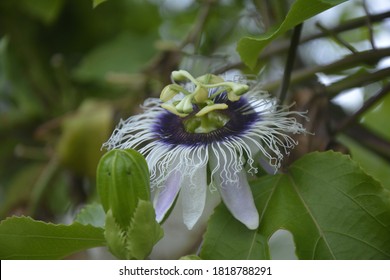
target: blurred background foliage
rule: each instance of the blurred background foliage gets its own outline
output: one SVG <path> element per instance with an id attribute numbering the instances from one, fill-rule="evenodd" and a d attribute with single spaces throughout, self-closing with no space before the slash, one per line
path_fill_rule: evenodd
<path id="1" fill-rule="evenodd" d="M 169 82 L 170 72 L 179 68 L 186 69 L 199 76 L 207 71 L 217 73 L 238 70 L 261 81 L 264 89 L 277 96 L 289 47 L 291 32 L 274 41 L 261 53 L 254 71 L 245 67 L 235 50 L 237 41 L 244 36 L 256 36 L 282 22 L 292 1 L 251 0 L 202 0 L 197 1 L 119 0 L 100 1 L 82 0 L 1 0 L 0 5 L 0 219 L 17 213 L 48 221 L 65 222 L 85 203 L 96 199 L 95 186 L 96 165 L 103 153 L 99 148 L 107 140 L 119 118 L 125 118 L 137 112 L 139 104 L 147 97 L 157 97 L 165 84 Z M 385 0 L 365 1 L 352 0 L 313 19 L 304 24 L 287 102 L 295 101 L 298 110 L 308 110 L 311 121 L 306 125 L 314 135 L 300 139 L 301 143 L 290 157 L 290 162 L 310 151 L 333 149 L 351 154 L 365 170 L 385 186 L 390 188 L 390 131 L 389 126 L 390 96 L 386 95 L 389 90 L 390 64 L 387 58 L 390 54 L 390 7 Z"/>

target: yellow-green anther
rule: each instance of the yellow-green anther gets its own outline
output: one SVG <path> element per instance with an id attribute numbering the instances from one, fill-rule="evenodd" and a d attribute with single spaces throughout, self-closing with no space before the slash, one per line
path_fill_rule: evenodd
<path id="1" fill-rule="evenodd" d="M 244 84 L 240 84 L 231 82 L 228 86 L 229 86 L 234 93 L 234 94 L 239 96 L 245 93 L 249 90 L 249 86 Z"/>
<path id="2" fill-rule="evenodd" d="M 196 79 L 197 80 L 203 84 L 216 84 L 224 82 L 224 79 L 219 76 L 211 74 L 206 74 L 201 76 Z"/>
<path id="3" fill-rule="evenodd" d="M 241 95 L 247 92 L 249 88 L 247 85 L 243 84 L 239 84 L 232 82 L 228 82 L 224 84 L 231 89 L 229 90 L 227 90 L 228 99 L 231 101 L 235 101 L 239 100 Z"/>
<path id="4" fill-rule="evenodd" d="M 227 105 L 223 104 L 214 104 L 213 101 L 218 95 L 225 93 L 229 101 L 238 101 L 241 95 L 247 92 L 249 89 L 248 85 L 227 81 L 219 76 L 211 74 L 207 74 L 200 76 L 195 79 L 190 73 L 184 70 L 179 70 L 177 71 L 173 71 L 171 75 L 174 84 L 166 86 L 161 93 L 160 99 L 164 102 L 171 100 L 176 94 L 181 93 L 185 95 L 181 100 L 178 100 L 170 104 L 165 104 L 161 106 L 176 115 L 184 118 L 194 111 L 194 106 L 200 110 L 197 114 L 197 116 L 203 116 L 206 114 L 215 110 L 222 110 L 227 108 Z M 174 82 L 191 82 L 193 87 L 191 91 Z"/>
<path id="5" fill-rule="evenodd" d="M 228 91 L 227 94 L 227 96 L 229 100 L 235 102 L 233 101 L 238 101 L 240 98 L 241 97 L 237 95 L 232 91 Z"/>
<path id="6" fill-rule="evenodd" d="M 176 84 L 172 84 L 165 86 L 163 90 L 161 91 L 160 98 L 163 102 L 169 101 L 170 100 L 181 91 L 181 86 L 180 86 Z"/>
<path id="7" fill-rule="evenodd" d="M 161 107 L 176 115 L 180 117 L 185 117 L 189 115 L 187 114 L 186 114 L 178 112 L 178 111 L 174 105 L 168 103 L 164 103 L 160 105 L 162 106 Z"/>
<path id="8" fill-rule="evenodd" d="M 205 115 L 212 111 L 217 110 L 223 110 L 228 108 L 228 105 L 224 103 L 217 103 L 219 104 L 215 104 L 206 106 L 199 111 L 195 116 L 200 117 Z"/>
<path id="9" fill-rule="evenodd" d="M 188 72 L 184 70 L 180 70 L 176 71 L 173 71 L 171 75 L 171 78 L 175 81 L 179 82 L 183 82 L 187 80 L 189 80 L 194 83 L 197 84 L 199 84 L 198 83 L 194 77 Z"/>

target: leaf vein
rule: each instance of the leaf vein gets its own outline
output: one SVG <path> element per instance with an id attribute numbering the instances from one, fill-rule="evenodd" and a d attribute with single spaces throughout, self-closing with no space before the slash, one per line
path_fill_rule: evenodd
<path id="1" fill-rule="evenodd" d="M 366 241 L 359 238 L 345 233 L 334 231 L 329 230 L 325 232 L 327 232 L 341 235 L 346 236 L 350 238 L 354 239 L 363 243 L 376 250 L 389 257 L 390 257 L 390 253 L 383 251 L 379 248 L 378 248 L 371 244 Z"/>
<path id="2" fill-rule="evenodd" d="M 289 180 L 290 178 L 291 183 L 297 194 L 303 205 L 312 219 L 312 220 L 318 231 L 320 235 L 323 239 L 325 243 L 328 248 L 330 253 L 335 260 L 336 258 L 326 238 L 325 239 L 325 235 L 317 221 L 313 215 L 309 207 L 301 195 L 297 186 L 295 182 L 293 177 L 289 174 L 288 175 Z"/>
<path id="3" fill-rule="evenodd" d="M 383 226 L 387 231 L 388 227 L 380 221 L 371 213 L 362 205 L 352 197 L 345 192 L 341 189 L 337 187 L 334 187 L 334 189 L 338 191 L 342 194 L 348 198 L 357 205 L 363 210 L 378 223 L 382 226 Z M 321 177 L 317 176 L 316 175 L 306 171 L 306 170 L 298 166 L 295 166 L 296 169 L 298 169 L 304 173 L 305 173 L 313 177 L 318 180 L 323 181 L 323 180 Z M 334 178 L 334 181 L 339 178 L 346 176 L 353 176 L 353 172 L 349 172 L 341 175 Z"/>

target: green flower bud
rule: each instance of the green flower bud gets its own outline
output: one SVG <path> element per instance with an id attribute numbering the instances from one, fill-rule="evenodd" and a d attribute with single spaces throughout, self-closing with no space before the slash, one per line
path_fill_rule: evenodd
<path id="1" fill-rule="evenodd" d="M 141 200 L 150 201 L 150 190 L 149 173 L 146 161 L 142 155 L 136 151 L 130 149 L 128 150 L 111 150 L 102 157 L 97 168 L 97 188 L 101 201 L 103 207 L 106 213 L 110 210 L 117 224 L 124 229 L 128 227 L 140 199 Z"/>

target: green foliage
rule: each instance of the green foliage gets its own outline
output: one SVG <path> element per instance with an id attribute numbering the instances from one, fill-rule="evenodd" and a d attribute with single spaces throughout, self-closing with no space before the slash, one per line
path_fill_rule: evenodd
<path id="1" fill-rule="evenodd" d="M 97 227 L 104 228 L 105 220 L 106 216 L 103 208 L 101 204 L 95 203 L 87 205 L 82 209 L 80 211 L 75 218 L 75 222 L 77 222 L 84 225 L 93 225 L 91 226 Z"/>
<path id="2" fill-rule="evenodd" d="M 131 220 L 125 228 L 118 224 L 113 215 L 111 209 L 106 214 L 105 230 L 104 233 L 110 252 L 119 259 L 136 259 L 141 260 L 146 258 L 150 254 L 153 247 L 163 236 L 163 231 L 160 225 L 156 222 L 154 209 L 150 201 L 139 200 L 138 205 Z"/>
<path id="3" fill-rule="evenodd" d="M 155 219 L 149 192 L 148 175 L 144 159 L 134 155 L 133 163 L 145 166 L 136 178 L 129 176 L 118 158 L 106 166 L 120 181 L 113 184 L 119 188 L 114 190 L 106 169 L 99 165 L 98 181 L 104 181 L 105 187 L 98 186 L 102 205 L 96 202 L 96 167 L 103 153 L 101 146 L 107 139 L 118 119 L 137 113 L 138 104 L 146 97 L 156 97 L 169 80 L 170 71 L 183 68 L 199 75 L 212 71 L 239 70 L 255 74 L 265 89 L 279 88 L 282 80 L 273 70 L 283 67 L 288 49 L 288 31 L 315 15 L 347 1 L 342 0 L 214 1 L 193 1 L 184 8 L 176 1 L 134 0 L 34 0 L 1 0 L 0 8 L 0 219 L 0 259 L 58 259 L 89 248 L 106 245 L 116 257 L 126 259 L 145 259 L 163 233 Z M 340 49 L 345 48 L 340 38 L 356 48 L 357 52 L 349 55 L 343 64 L 344 53 L 335 54 L 332 49 L 326 50 L 337 61 L 329 65 L 314 65 L 298 52 L 288 95 L 296 102 L 297 110 L 308 111 L 312 135 L 305 136 L 290 156 L 291 162 L 309 152 L 326 150 L 338 141 L 344 144 L 354 160 L 333 152 L 309 154 L 292 164 L 285 174 L 262 176 L 251 183 L 261 218 L 259 230 L 250 231 L 232 217 L 222 204 L 217 208 L 207 228 L 200 257 L 186 252 L 186 259 L 270 259 L 268 241 L 275 231 L 286 228 L 293 235 L 299 259 L 390 259 L 389 241 L 390 137 L 388 126 L 390 101 L 388 94 L 355 120 L 369 131 L 352 134 L 353 124 L 340 131 L 333 127 L 355 116 L 349 110 L 342 119 L 330 104 L 332 99 L 346 90 L 359 87 L 371 95 L 371 82 L 378 88 L 387 84 L 389 67 L 382 63 L 381 73 L 376 74 L 378 61 L 389 55 L 389 49 L 379 45 L 368 51 L 370 39 L 387 30 L 383 23 L 388 15 L 359 19 L 355 12 L 363 13 L 360 0 L 351 8 L 344 9 L 335 28 L 330 23 L 329 33 L 319 30 L 313 31 L 321 38 L 336 41 Z M 329 86 L 320 85 L 314 77 L 318 73 L 345 76 Z M 60 221 L 82 205 L 86 205 L 70 225 L 55 224 L 41 221 Z M 304 29 L 302 36 L 309 43 L 316 42 Z M 265 70 L 258 73 L 260 53 Z M 311 48 L 312 56 L 321 55 L 316 48 Z M 313 141 L 322 136 L 321 145 Z M 320 96 L 325 102 L 319 105 L 317 101 Z M 261 52 L 271 44 L 276 47 Z M 235 46 L 241 59 L 234 52 Z M 279 40 L 284 35 L 286 42 Z"/>
<path id="4" fill-rule="evenodd" d="M 356 163 L 346 156 L 334 152 L 316 153 L 307 155 L 293 164 L 286 173 L 274 176 L 265 176 L 253 182 L 252 187 L 256 205 L 260 214 L 260 225 L 257 231 L 249 231 L 232 217 L 223 205 L 218 208 L 212 218 L 206 234 L 202 251 L 200 256 L 205 259 L 269 259 L 267 241 L 277 229 L 286 229 L 292 233 L 296 246 L 296 253 L 299 259 L 388 259 L 390 255 L 390 193 L 377 182 L 361 170 Z"/>
<path id="5" fill-rule="evenodd" d="M 32 193 L 33 188 L 39 176 L 43 169 L 42 165 L 35 164 L 27 166 L 22 170 L 20 170 L 19 174 L 11 179 L 9 183 L 9 188 L 6 195 L 7 200 L 1 204 L 0 213 L 0 217 L 5 218 L 10 210 L 17 205 L 21 203 L 28 203 Z"/>
<path id="6" fill-rule="evenodd" d="M 188 256 L 184 256 L 179 259 L 181 260 L 201 260 L 201 258 L 199 256 L 195 255 L 186 255 Z"/>
<path id="7" fill-rule="evenodd" d="M 108 0 L 93 0 L 93 8 L 95 8 L 102 3 L 103 3 Z"/>
<path id="8" fill-rule="evenodd" d="M 105 246 L 105 240 L 103 234 L 103 229 L 77 223 L 69 225 L 52 224 L 34 220 L 28 217 L 13 217 L 5 220 L 0 223 L 0 259 L 4 260 L 9 259 L 60 259 L 83 250 L 94 247 Z"/>
<path id="9" fill-rule="evenodd" d="M 126 240 L 126 247 L 131 257 L 137 259 L 144 259 L 150 254 L 152 250 L 154 245 L 163 237 L 163 231 L 161 227 L 155 220 L 155 212 L 151 202 L 149 201 L 140 200 L 136 209 L 129 228 Z"/>
<path id="10" fill-rule="evenodd" d="M 133 74 L 138 72 L 145 66 L 145 62 L 150 60 L 155 53 L 154 42 L 156 39 L 156 35 L 142 35 L 125 32 L 106 43 L 100 45 L 88 53 L 83 59 L 80 64 L 75 70 L 74 74 L 77 79 L 89 81 L 88 80 L 102 81 L 107 80 L 116 74 L 126 73 Z"/>
<path id="11" fill-rule="evenodd" d="M 63 133 L 61 139 L 58 141 L 57 148 L 58 157 L 63 165 L 71 168 L 79 174 L 84 174 L 94 179 L 96 175 L 96 167 L 103 153 L 100 149 L 102 144 L 110 135 L 112 127 L 112 109 L 110 105 L 106 103 L 93 100 L 85 100 L 74 114 L 67 117 L 62 123 Z M 95 137 L 88 137 L 93 134 Z"/>
<path id="12" fill-rule="evenodd" d="M 266 238 L 255 231 L 248 230 L 245 226 L 234 218 L 223 204 L 219 204 L 209 222 L 206 233 L 204 237 L 204 241 L 200 255 L 201 259 L 213 259 L 217 260 L 222 259 L 270 259 Z"/>
<path id="13" fill-rule="evenodd" d="M 346 1 L 347 0 L 311 0 L 309 6 L 307 0 L 297 0 L 292 5 L 285 19 L 280 25 L 256 38 L 250 37 L 244 37 L 238 42 L 237 49 L 243 62 L 251 68 L 253 69 L 256 65 L 258 56 L 263 49 L 267 45 L 279 36 L 283 34 L 290 29 L 315 15 Z"/>
<path id="14" fill-rule="evenodd" d="M 107 246 L 109 250 L 113 255 L 119 259 L 129 259 L 130 257 L 127 250 L 126 245 L 126 234 L 127 232 L 122 229 L 120 225 L 116 222 L 110 209 L 106 214 L 105 226 L 104 231 L 104 236 L 107 242 Z"/>
<path id="15" fill-rule="evenodd" d="M 390 97 L 388 94 L 370 110 L 363 116 L 362 121 L 363 124 L 374 131 L 379 135 L 390 141 L 390 129 L 382 129 L 388 126 L 388 121 L 390 118 Z"/>
<path id="16" fill-rule="evenodd" d="M 384 187 L 390 190 L 390 175 L 388 163 L 384 158 L 379 155 L 374 153 L 368 149 L 361 146 L 356 140 L 357 139 L 352 139 L 348 137 L 340 137 L 339 140 L 342 143 L 347 146 L 353 159 L 360 164 L 363 170 L 368 174 L 377 180 L 382 183 L 383 187 Z"/>
<path id="17" fill-rule="evenodd" d="M 58 16 L 60 12 L 65 0 L 36 0 L 32 1 L 26 0 L 22 0 L 20 1 L 16 1 L 17 5 L 23 10 L 27 13 L 39 19 L 44 23 L 49 24 L 53 22 Z"/>

